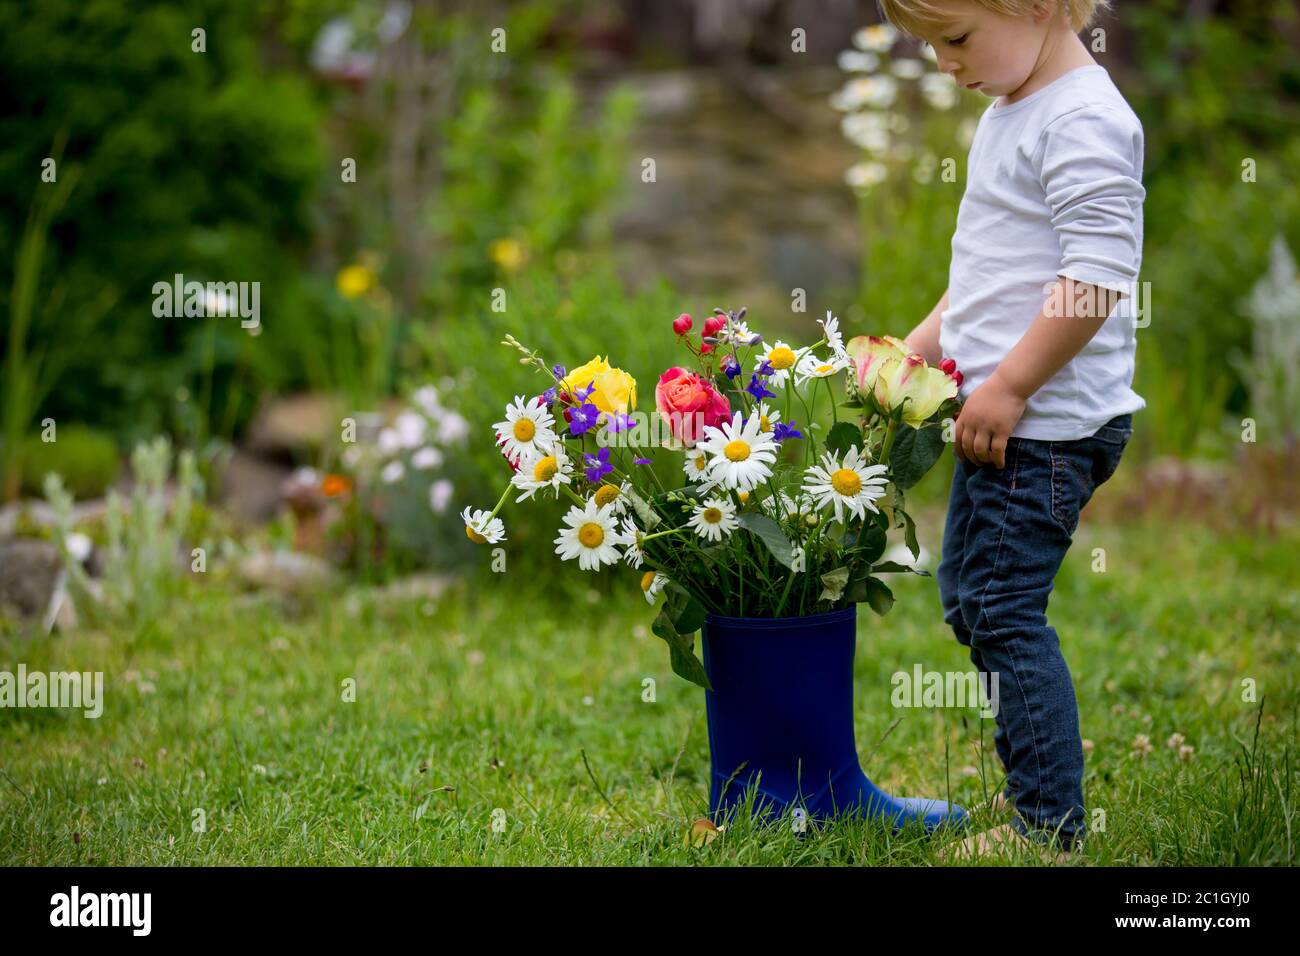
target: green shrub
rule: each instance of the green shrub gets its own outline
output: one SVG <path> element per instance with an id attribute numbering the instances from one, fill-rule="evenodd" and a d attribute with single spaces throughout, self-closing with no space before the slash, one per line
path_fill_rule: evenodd
<path id="1" fill-rule="evenodd" d="M 111 436 L 93 427 L 77 424 L 57 426 L 56 441 L 46 442 L 34 435 L 23 443 L 23 493 L 30 496 L 43 495 L 45 476 L 52 471 L 62 476 L 64 486 L 76 499 L 100 498 L 118 478 L 120 461 L 117 447 Z"/>

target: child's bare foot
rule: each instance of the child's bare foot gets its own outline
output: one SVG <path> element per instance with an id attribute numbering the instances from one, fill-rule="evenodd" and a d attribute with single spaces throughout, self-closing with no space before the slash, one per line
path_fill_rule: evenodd
<path id="1" fill-rule="evenodd" d="M 966 838 L 955 848 L 945 848 L 936 855 L 941 862 L 968 862 L 981 857 L 997 854 L 1009 856 L 1019 849 L 1033 850 L 1043 862 L 1061 864 L 1070 862 L 1070 855 L 1064 852 L 1054 852 L 1050 849 L 1025 838 L 1008 823 Z"/>

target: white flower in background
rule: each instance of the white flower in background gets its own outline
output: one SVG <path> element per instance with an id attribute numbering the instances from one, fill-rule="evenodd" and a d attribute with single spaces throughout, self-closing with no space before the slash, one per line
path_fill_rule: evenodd
<path id="1" fill-rule="evenodd" d="M 401 438 L 398 432 L 393 428 L 385 428 L 380 430 L 377 437 L 377 447 L 382 456 L 388 457 L 397 453 L 402 449 Z"/>
<path id="2" fill-rule="evenodd" d="M 891 139 L 887 117 L 880 113 L 865 112 L 846 115 L 841 122 L 842 133 L 853 143 L 868 152 L 881 153 L 888 149 Z"/>
<path id="3" fill-rule="evenodd" d="M 937 55 L 931 44 L 922 42 L 920 51 L 920 55 L 931 62 L 937 63 Z"/>
<path id="4" fill-rule="evenodd" d="M 918 79 L 926 72 L 924 64 L 921 60 L 912 58 L 898 58 L 891 63 L 891 70 L 895 76 L 903 79 L 912 80 Z"/>
<path id="5" fill-rule="evenodd" d="M 796 384 L 801 385 L 811 379 L 820 379 L 830 377 L 851 366 L 851 358 L 846 354 L 842 356 L 834 356 L 828 359 L 810 353 L 801 360 L 795 374 Z"/>
<path id="6" fill-rule="evenodd" d="M 698 505 L 688 523 L 688 527 L 694 528 L 701 538 L 712 541 L 721 541 L 723 537 L 736 529 L 739 525 L 735 515 L 734 505 L 725 498 L 708 498 Z"/>
<path id="7" fill-rule="evenodd" d="M 864 509 L 879 512 L 873 501 L 884 495 L 886 482 L 886 466 L 879 464 L 868 465 L 855 445 L 838 462 L 833 454 L 825 452 L 821 466 L 812 466 L 806 472 L 807 481 L 802 488 L 813 496 L 820 509 L 833 504 L 836 520 L 842 522 L 845 508 L 860 518 L 864 517 Z"/>
<path id="8" fill-rule="evenodd" d="M 716 334 L 717 342 L 733 344 L 737 346 L 748 346 L 756 333 L 752 332 L 744 321 L 727 318 L 727 324 Z"/>
<path id="9" fill-rule="evenodd" d="M 925 184 L 931 182 L 937 167 L 938 159 L 933 152 L 926 150 L 921 153 L 913 169 L 913 176 L 918 183 Z"/>
<path id="10" fill-rule="evenodd" d="M 845 179 L 848 184 L 860 192 L 865 192 L 884 181 L 888 174 L 887 168 L 879 162 L 858 163 L 846 170 Z"/>
<path id="11" fill-rule="evenodd" d="M 717 478 L 712 477 L 708 469 L 709 458 L 706 452 L 698 446 L 687 450 L 683 464 L 683 471 L 687 479 L 698 487 L 700 491 L 708 491 L 718 484 Z"/>
<path id="12" fill-rule="evenodd" d="M 922 94 L 930 107 L 942 111 L 946 111 L 957 104 L 957 90 L 955 82 L 951 76 L 941 73 L 929 72 L 920 78 L 920 86 Z"/>
<path id="13" fill-rule="evenodd" d="M 577 559 L 582 570 L 598 570 L 604 564 L 617 564 L 622 556 L 618 548 L 626 543 L 617 528 L 611 505 L 598 506 L 593 499 L 588 499 L 584 507 L 572 506 L 563 519 L 568 527 L 562 528 L 558 537 L 554 541 L 556 547 L 555 552 L 564 560 Z"/>
<path id="14" fill-rule="evenodd" d="M 643 576 L 641 582 L 641 587 L 648 604 L 653 605 L 655 597 L 660 593 L 669 580 L 666 576 L 658 572 L 647 571 Z"/>
<path id="15" fill-rule="evenodd" d="M 725 422 L 720 427 L 704 426 L 705 439 L 696 445 L 710 455 L 709 469 L 712 477 L 716 478 L 721 486 L 729 490 L 749 491 L 772 475 L 771 467 L 780 448 L 770 433 L 760 432 L 760 420 L 755 417 L 744 423 L 742 412 L 736 411 L 731 422 Z"/>
<path id="16" fill-rule="evenodd" d="M 639 531 L 630 516 L 624 516 L 620 524 L 620 533 L 627 546 L 622 554 L 626 563 L 631 567 L 640 569 L 645 557 L 639 542 Z"/>
<path id="17" fill-rule="evenodd" d="M 854 33 L 852 41 L 855 46 L 862 50 L 875 53 L 887 53 L 892 47 L 898 38 L 899 34 L 896 28 L 886 22 L 859 29 Z"/>
<path id="18" fill-rule="evenodd" d="M 439 443 L 445 445 L 463 441 L 468 437 L 469 431 L 468 423 L 464 417 L 453 411 L 444 411 L 437 421 Z"/>
<path id="19" fill-rule="evenodd" d="M 910 122 L 905 114 L 899 113 L 894 113 L 889 116 L 888 125 L 890 132 L 901 135 L 906 133 L 910 127 Z"/>
<path id="20" fill-rule="evenodd" d="M 786 384 L 793 369 L 807 349 L 803 348 L 798 350 L 793 349 L 785 342 L 777 340 L 774 345 L 758 353 L 755 357 L 754 370 L 760 369 L 765 361 L 770 364 L 774 371 L 766 380 L 767 384 L 773 387 L 781 387 Z"/>
<path id="21" fill-rule="evenodd" d="M 555 492 L 555 497 L 559 498 L 559 485 L 572 483 L 573 466 L 571 461 L 557 443 L 551 454 L 541 454 L 537 453 L 521 458 L 519 471 L 512 475 L 511 484 L 525 492 L 516 499 L 517 502 L 525 500 L 537 492 L 549 487 Z"/>
<path id="22" fill-rule="evenodd" d="M 405 474 L 405 468 L 403 464 L 400 460 L 395 460 L 386 464 L 380 472 L 381 481 L 386 484 L 393 484 L 401 481 Z"/>
<path id="23" fill-rule="evenodd" d="M 430 503 L 433 510 L 437 513 L 445 512 L 454 491 L 451 480 L 441 479 L 432 484 L 429 489 Z"/>
<path id="24" fill-rule="evenodd" d="M 407 449 L 416 448 L 424 444 L 427 430 L 427 420 L 420 414 L 411 410 L 406 410 L 399 414 L 394 422 L 394 427 L 398 434 L 401 447 Z"/>
<path id="25" fill-rule="evenodd" d="M 416 390 L 412 397 L 414 402 L 430 419 L 436 419 L 443 410 L 437 390 L 433 385 L 426 385 Z"/>
<path id="26" fill-rule="evenodd" d="M 485 543 L 493 544 L 506 539 L 504 525 L 501 519 L 492 517 L 490 512 L 481 509 L 471 512 L 471 508 L 467 506 L 461 514 L 466 526 L 466 533 L 470 540 L 480 544 Z"/>
<path id="27" fill-rule="evenodd" d="M 963 147 L 968 149 L 972 143 L 977 124 L 977 120 L 971 117 L 967 117 L 961 123 L 958 130 L 958 138 Z"/>
<path id="28" fill-rule="evenodd" d="M 845 86 L 831 96 L 830 103 L 834 108 L 845 111 L 851 111 L 866 107 L 886 109 L 894 104 L 898 91 L 898 80 L 889 74 L 856 77 L 847 82 Z"/>
<path id="29" fill-rule="evenodd" d="M 553 428 L 555 420 L 540 397 L 528 401 L 520 394 L 506 409 L 506 419 L 493 425 L 498 445 L 502 445 L 502 451 L 511 459 L 533 455 L 547 455 L 557 443 L 557 436 Z"/>
<path id="30" fill-rule="evenodd" d="M 899 143 L 889 153 L 888 158 L 892 161 L 904 163 L 910 160 L 914 153 L 914 147 L 909 143 Z"/>
<path id="31" fill-rule="evenodd" d="M 922 545 L 918 556 L 914 557 L 905 543 L 900 542 L 891 546 L 882 556 L 882 561 L 893 562 L 910 567 L 921 568 L 928 566 L 931 561 L 932 555 Z"/>
<path id="32" fill-rule="evenodd" d="M 775 425 L 779 423 L 781 419 L 781 412 L 769 406 L 766 401 L 760 401 L 758 407 L 753 414 L 759 421 L 759 431 L 766 433 L 774 432 Z"/>
<path id="33" fill-rule="evenodd" d="M 879 67 L 880 57 L 876 53 L 863 52 L 855 50 L 845 50 L 838 55 L 837 62 L 840 69 L 846 72 L 863 72 L 868 73 L 873 72 Z"/>
<path id="34" fill-rule="evenodd" d="M 431 446 L 427 446 L 418 450 L 411 458 L 411 466 L 419 470 L 428 470 L 439 466 L 443 460 L 443 453 L 436 448 Z"/>
<path id="35" fill-rule="evenodd" d="M 341 453 L 341 459 L 344 464 L 353 470 L 360 464 L 363 454 L 361 448 L 355 444 L 351 444 Z"/>
<path id="36" fill-rule="evenodd" d="M 818 320 L 824 331 L 824 336 L 833 352 L 837 357 L 848 357 L 845 349 L 842 335 L 839 329 L 839 319 L 834 316 L 832 311 L 828 309 L 825 320 Z"/>

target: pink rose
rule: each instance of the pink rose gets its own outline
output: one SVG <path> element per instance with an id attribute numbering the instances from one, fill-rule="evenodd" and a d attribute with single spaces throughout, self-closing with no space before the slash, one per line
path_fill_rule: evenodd
<path id="1" fill-rule="evenodd" d="M 672 367 L 662 374 L 655 389 L 656 406 L 659 413 L 669 425 L 673 437 L 692 448 L 701 437 L 705 426 L 716 427 L 732 418 L 729 401 L 708 382 L 695 373 L 680 367 Z"/>

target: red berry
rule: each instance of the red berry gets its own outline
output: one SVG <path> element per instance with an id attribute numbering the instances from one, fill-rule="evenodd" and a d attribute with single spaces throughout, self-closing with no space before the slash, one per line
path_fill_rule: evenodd
<path id="1" fill-rule="evenodd" d="M 952 376 L 959 387 L 963 383 L 964 379 L 963 373 L 959 370 L 955 370 L 952 374 Z"/>
<path id="2" fill-rule="evenodd" d="M 700 350 L 700 354 L 707 354 L 711 353 L 714 349 L 714 345 L 707 343 L 702 343 Z"/>
<path id="3" fill-rule="evenodd" d="M 683 335 L 691 329 L 693 325 L 693 320 L 689 314 L 683 313 L 673 322 L 673 328 L 676 334 Z"/>
<path id="4" fill-rule="evenodd" d="M 940 362 L 939 367 L 941 371 L 951 375 L 956 368 L 956 364 L 954 360 L 950 358 L 945 358 Z"/>
<path id="5" fill-rule="evenodd" d="M 706 319 L 704 324 L 703 335 L 708 336 L 713 336 L 725 327 L 726 321 L 723 317 L 715 315 Z"/>

